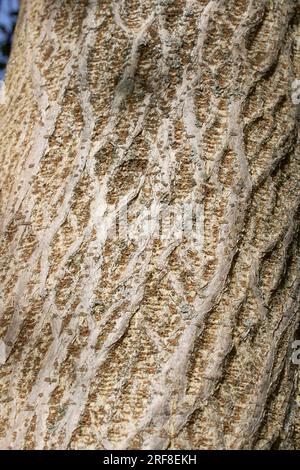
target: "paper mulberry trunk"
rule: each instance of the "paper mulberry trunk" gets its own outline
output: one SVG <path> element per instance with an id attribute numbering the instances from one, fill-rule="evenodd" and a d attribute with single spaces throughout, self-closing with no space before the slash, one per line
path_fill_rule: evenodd
<path id="1" fill-rule="evenodd" d="M 293 344 L 299 334 L 299 103 L 297 85 L 299 77 L 299 2 L 290 0 L 125 0 L 119 1 L 23 0 L 5 83 L 5 95 L 0 106 L 0 200 L 1 240 L 0 367 L 0 449 L 291 449 L 300 447 L 298 365 L 292 360 Z"/>

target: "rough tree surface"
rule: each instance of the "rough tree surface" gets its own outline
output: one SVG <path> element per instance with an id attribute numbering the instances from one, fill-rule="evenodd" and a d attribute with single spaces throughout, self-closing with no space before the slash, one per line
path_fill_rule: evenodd
<path id="1" fill-rule="evenodd" d="M 299 410 L 297 403 L 297 367 L 290 358 L 299 323 L 299 245 L 299 172 L 298 107 L 292 100 L 292 82 L 300 77 L 297 0 L 123 0 L 117 1 L 27 0 L 22 3 L 6 80 L 6 102 L 0 106 L 1 194 L 0 441 L 1 449 L 131 449 L 260 449 L 300 447 Z M 160 210 L 163 204 L 174 211 L 189 204 L 202 210 L 202 235 L 175 237 L 176 222 L 167 237 L 157 233 L 158 216 L 146 237 L 127 237 L 111 229 L 127 205 L 129 230 L 133 233 L 146 208 Z"/>

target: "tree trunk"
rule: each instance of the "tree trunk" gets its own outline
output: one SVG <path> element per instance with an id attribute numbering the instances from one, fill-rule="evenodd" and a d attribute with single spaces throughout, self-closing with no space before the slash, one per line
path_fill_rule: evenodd
<path id="1" fill-rule="evenodd" d="M 22 3 L 6 80 L 6 101 L 0 106 L 1 184 L 1 280 L 2 286 L 0 328 L 0 445 L 1 449 L 245 449 L 296 448 L 300 442 L 297 367 L 291 360 L 299 322 L 299 245 L 299 151 L 297 147 L 299 107 L 293 96 L 293 82 L 300 77 L 297 2 L 292 0 L 80 0 L 27 0 Z"/>

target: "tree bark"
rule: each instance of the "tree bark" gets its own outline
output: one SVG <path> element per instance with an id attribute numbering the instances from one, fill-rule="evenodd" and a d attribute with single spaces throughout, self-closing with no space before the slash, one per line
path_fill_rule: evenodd
<path id="1" fill-rule="evenodd" d="M 29 0 L 22 3 L 6 78 L 6 102 L 0 106 L 1 210 L 0 425 L 1 449 L 291 449 L 299 447 L 298 367 L 291 359 L 299 323 L 299 107 L 292 98 L 293 82 L 300 77 L 297 0 L 127 0 L 113 1 Z M 189 210 L 191 226 L 179 218 Z"/>

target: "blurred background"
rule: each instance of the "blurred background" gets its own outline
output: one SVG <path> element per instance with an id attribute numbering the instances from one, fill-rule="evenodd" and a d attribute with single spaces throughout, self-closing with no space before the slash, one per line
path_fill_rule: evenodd
<path id="1" fill-rule="evenodd" d="M 13 33 L 16 22 L 19 6 L 19 0 L 0 0 L 0 80 L 4 78 L 6 66 L 10 52 L 12 40 Z"/>

